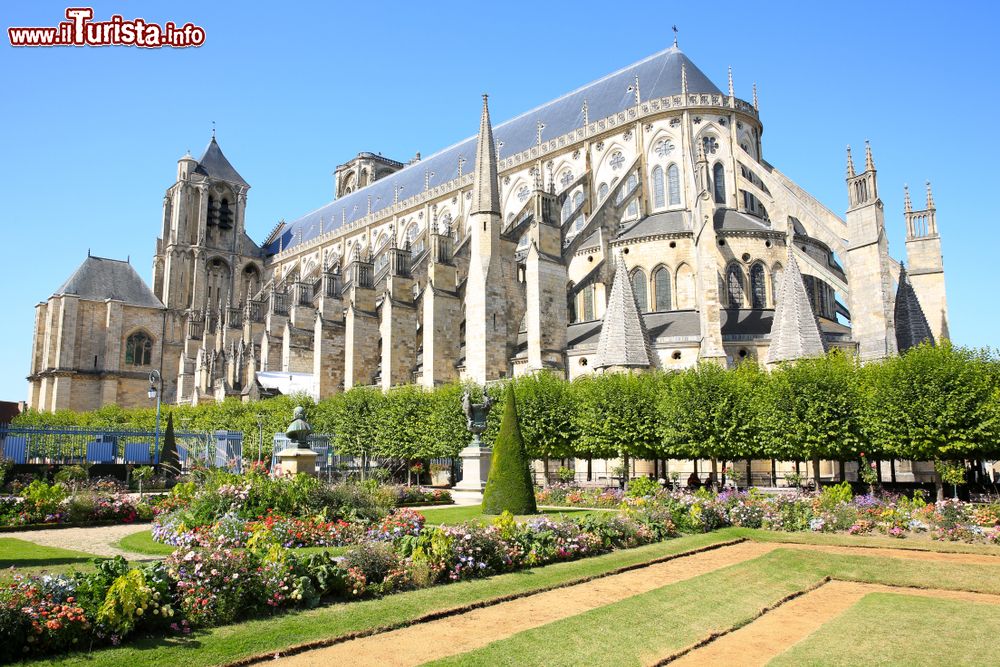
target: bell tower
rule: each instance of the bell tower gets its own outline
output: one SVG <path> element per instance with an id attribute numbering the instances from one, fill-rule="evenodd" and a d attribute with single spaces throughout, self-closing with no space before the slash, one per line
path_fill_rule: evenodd
<path id="1" fill-rule="evenodd" d="M 923 210 L 913 211 L 908 189 L 905 191 L 904 212 L 906 223 L 906 245 L 909 279 L 936 341 L 949 338 L 947 304 L 945 290 L 943 259 L 941 251 L 941 242 L 936 222 L 936 211 L 930 182 L 926 182 L 927 193 L 926 206 Z"/>

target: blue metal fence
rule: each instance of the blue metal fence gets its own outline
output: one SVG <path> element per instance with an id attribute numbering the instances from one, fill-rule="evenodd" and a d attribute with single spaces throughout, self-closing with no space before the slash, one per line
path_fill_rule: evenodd
<path id="1" fill-rule="evenodd" d="M 57 465 L 80 464 L 117 464 L 150 465 L 159 463 L 160 453 L 155 449 L 156 431 L 124 429 L 115 430 L 99 429 L 0 426 L 0 439 L 3 457 L 17 464 L 40 464 Z M 220 431 L 212 433 L 186 432 L 174 432 L 179 458 L 183 467 L 190 467 L 195 461 L 211 467 L 223 467 L 238 471 L 242 470 L 242 432 Z M 160 432 L 160 443 L 162 448 L 164 434 Z"/>
<path id="2" fill-rule="evenodd" d="M 337 453 L 330 444 L 330 435 L 314 434 L 309 437 L 309 447 L 317 453 L 316 470 L 317 474 L 324 477 L 367 477 L 375 470 L 387 470 L 390 474 L 395 473 L 405 474 L 407 461 L 399 458 L 367 456 L 359 456 Z M 284 434 L 277 433 L 273 437 L 273 448 L 271 469 L 276 470 L 279 462 L 277 454 L 292 443 Z M 460 478 L 460 467 L 453 458 L 435 458 L 430 460 L 431 465 L 445 466 L 455 482 Z"/>

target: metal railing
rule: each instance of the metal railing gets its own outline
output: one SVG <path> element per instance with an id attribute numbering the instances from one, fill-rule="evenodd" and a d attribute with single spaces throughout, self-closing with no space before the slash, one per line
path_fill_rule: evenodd
<path id="1" fill-rule="evenodd" d="M 22 465 L 74 465 L 79 464 L 150 465 L 159 464 L 163 452 L 156 449 L 156 432 L 152 430 L 132 429 L 100 429 L 0 426 L 0 440 L 3 458 Z M 213 433 L 177 431 L 175 435 L 178 457 L 186 469 L 196 462 L 210 467 L 222 467 L 237 471 L 242 470 L 242 432 L 218 431 Z M 164 435 L 161 430 L 159 440 L 162 449 Z"/>

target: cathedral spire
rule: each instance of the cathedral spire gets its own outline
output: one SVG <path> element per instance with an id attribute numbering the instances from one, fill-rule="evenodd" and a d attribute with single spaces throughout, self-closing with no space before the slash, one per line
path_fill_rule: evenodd
<path id="1" fill-rule="evenodd" d="M 811 357 L 820 357 L 826 352 L 818 323 L 810 302 L 799 267 L 790 247 L 786 265 L 780 279 L 776 297 L 776 305 L 770 333 L 770 342 L 766 357 L 766 363 L 771 364 Z"/>
<path id="2" fill-rule="evenodd" d="M 475 169 L 470 213 L 487 213 L 500 214 L 497 163 L 493 135 L 488 106 L 488 95 L 484 94 L 480 128 L 478 137 Z"/>
<path id="3" fill-rule="evenodd" d="M 647 333 L 637 305 L 631 282 L 621 251 L 616 251 L 615 273 L 598 343 L 596 368 L 648 368 L 652 365 Z"/>
<path id="4" fill-rule="evenodd" d="M 852 178 L 856 176 L 855 168 L 854 166 L 851 149 L 850 145 L 847 145 L 846 151 L 847 157 L 847 170 L 846 172 L 847 178 Z"/>
<path id="5" fill-rule="evenodd" d="M 681 92 L 682 96 L 686 96 L 688 88 L 687 82 L 687 78 L 686 65 L 682 61 L 681 68 Z"/>
<path id="6" fill-rule="evenodd" d="M 728 91 L 729 97 L 734 97 L 734 87 L 732 69 L 730 65 L 728 68 Z"/>
<path id="7" fill-rule="evenodd" d="M 926 206 L 928 210 L 935 210 L 935 203 L 933 197 L 930 181 L 926 181 L 927 202 Z"/>
<path id="8" fill-rule="evenodd" d="M 909 186 L 904 184 L 904 212 L 908 213 L 912 212 L 912 204 L 908 187 Z"/>
<path id="9" fill-rule="evenodd" d="M 870 143 L 866 138 L 865 143 L 865 167 L 866 171 L 873 172 L 875 171 L 875 166 L 873 161 Z"/>

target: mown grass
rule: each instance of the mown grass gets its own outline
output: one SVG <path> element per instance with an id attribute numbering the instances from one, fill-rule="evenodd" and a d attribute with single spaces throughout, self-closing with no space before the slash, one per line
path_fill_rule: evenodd
<path id="1" fill-rule="evenodd" d="M 1000 606 L 982 603 L 923 597 L 892 593 L 871 593 L 843 614 L 827 623 L 813 634 L 774 659 L 770 664 L 776 667 L 802 666 L 905 665 L 912 667 L 946 665 L 1000 665 L 1000 644 L 995 640 L 1000 631 Z"/>
<path id="2" fill-rule="evenodd" d="M 485 579 L 440 586 L 397 594 L 380 599 L 334 604 L 307 611 L 291 612 L 272 617 L 252 619 L 242 623 L 198 631 L 187 637 L 155 638 L 130 638 L 125 646 L 98 650 L 88 654 L 79 653 L 37 661 L 32 664 L 83 665 L 111 665 L 133 667 L 137 664 L 192 667 L 225 663 L 256 654 L 265 654 L 295 645 L 369 629 L 407 623 L 426 614 L 510 595 L 566 584 L 613 570 L 717 543 L 732 538 L 722 532 L 686 537 L 572 562 L 561 563 Z"/>
<path id="3" fill-rule="evenodd" d="M 89 553 L 41 545 L 14 538 L 0 538 L 0 569 L 16 568 L 18 573 L 31 574 L 42 572 L 59 573 L 87 569 L 92 566 L 90 561 L 99 557 Z M 9 579 L 9 573 L 0 573 L 0 579 Z"/>
<path id="4" fill-rule="evenodd" d="M 172 553 L 175 547 L 157 542 L 153 539 L 151 530 L 146 530 L 130 534 L 119 540 L 116 544 L 117 548 L 130 552 L 135 553 L 154 556 L 166 556 Z"/>
<path id="5" fill-rule="evenodd" d="M 712 634 L 751 623 L 760 610 L 790 594 L 817 584 L 825 577 L 902 586 L 928 587 L 1000 593 L 1000 566 L 904 560 L 862 555 L 845 555 L 781 548 L 769 554 L 530 630 L 525 631 L 470 652 L 432 663 L 436 665 L 597 665 L 612 661 L 618 666 L 649 664 L 680 650 Z M 878 635 L 885 634 L 885 618 L 868 629 Z M 910 641 L 920 644 L 926 640 L 920 634 L 908 635 Z M 854 638 L 840 637 L 845 644 Z M 865 660 L 855 660 L 852 664 L 865 664 Z"/>

